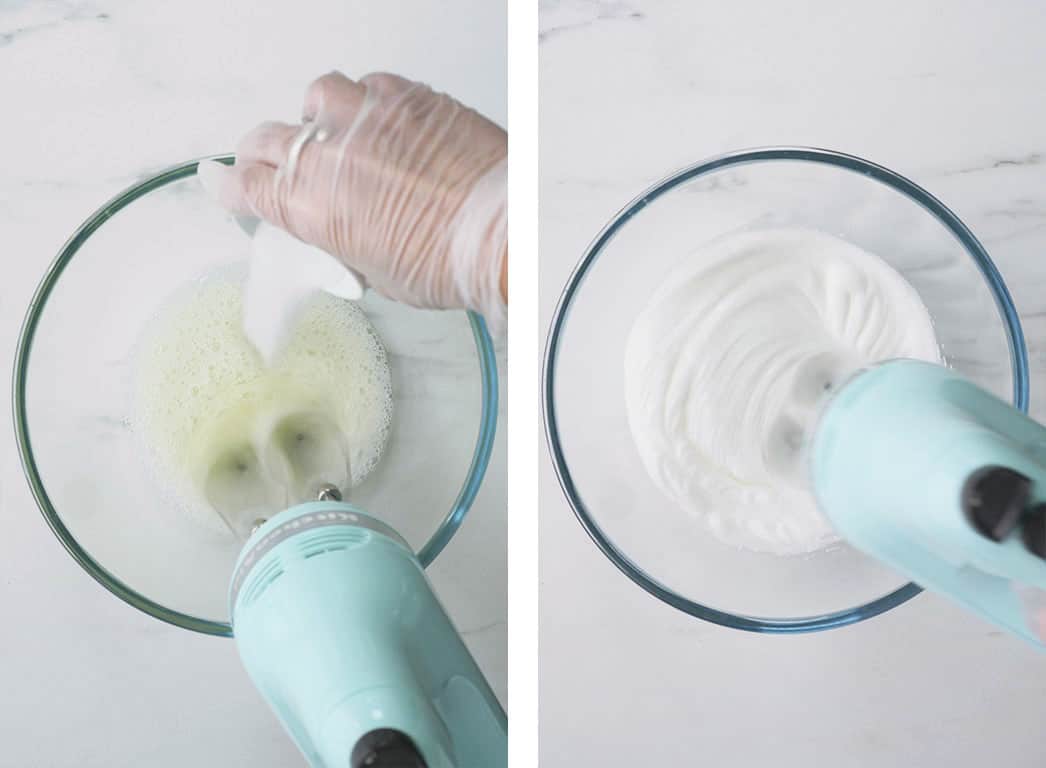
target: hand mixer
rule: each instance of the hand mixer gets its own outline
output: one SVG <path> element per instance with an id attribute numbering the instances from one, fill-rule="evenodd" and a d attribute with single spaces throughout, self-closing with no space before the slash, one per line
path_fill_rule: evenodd
<path id="1" fill-rule="evenodd" d="M 390 526 L 343 501 L 341 489 L 351 485 L 350 452 L 340 431 L 320 413 L 293 408 L 267 413 L 254 428 L 254 446 L 235 442 L 213 457 L 203 485 L 207 501 L 236 536 L 248 537 L 234 571 L 229 600 L 233 633 L 246 670 L 311 764 L 319 766 L 461 768 L 495 768 L 506 764 L 506 721 L 503 711 L 435 595 L 417 558 L 402 536 Z M 286 278 L 288 270 L 278 268 L 293 238 L 263 226 L 254 238 L 247 294 L 264 278 Z M 300 259 L 301 294 L 315 290 L 309 280 L 337 285 L 345 270 L 332 263 L 319 272 Z M 291 290 L 279 283 L 256 303 L 276 313 Z M 245 321 L 251 319 L 249 294 Z"/>
<path id="2" fill-rule="evenodd" d="M 416 768 L 495 768 L 507 765 L 505 714 L 438 600 L 421 565 L 403 538 L 392 528 L 342 500 L 339 490 L 329 485 L 320 489 L 319 499 L 291 507 L 256 525 L 237 563 L 229 593 L 235 640 L 248 674 L 313 766 Z"/>
<path id="3" fill-rule="evenodd" d="M 824 405 L 808 449 L 813 488 L 820 507 L 844 539 L 857 548 L 907 574 L 916 583 L 948 595 L 976 613 L 1039 646 L 1046 646 L 1046 428 L 945 367 L 912 360 L 894 360 L 863 370 L 846 381 Z"/>
<path id="4" fill-rule="evenodd" d="M 500 705 L 436 597 L 421 564 L 402 536 L 390 526 L 342 500 L 341 489 L 351 483 L 349 450 L 343 434 L 319 412 L 279 409 L 273 404 L 250 436 L 237 436 L 214 453 L 202 484 L 206 501 L 236 537 L 247 539 L 234 568 L 229 599 L 233 636 L 250 677 L 313 766 L 416 768 L 493 768 L 506 765 L 506 719 Z"/>
<path id="5" fill-rule="evenodd" d="M 350 453 L 341 432 L 318 412 L 278 410 L 261 419 L 254 446 L 234 443 L 216 456 L 204 486 L 207 501 L 235 535 L 248 537 L 235 566 L 229 596 L 232 633 L 249 675 L 312 765 L 390 768 L 495 768 L 506 765 L 506 719 L 501 707 L 435 595 L 421 564 L 403 537 L 389 525 L 342 500 L 341 488 L 351 484 Z"/>

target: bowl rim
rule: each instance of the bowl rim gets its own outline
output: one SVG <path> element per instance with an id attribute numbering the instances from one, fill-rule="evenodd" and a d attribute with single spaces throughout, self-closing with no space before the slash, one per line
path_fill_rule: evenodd
<path id="1" fill-rule="evenodd" d="M 868 603 L 824 614 L 792 618 L 773 618 L 731 613 L 690 600 L 650 575 L 611 540 L 585 506 L 575 485 L 562 446 L 558 427 L 554 389 L 559 345 L 569 311 L 583 281 L 605 247 L 630 220 L 665 193 L 696 178 L 729 167 L 763 162 L 802 161 L 818 163 L 865 175 L 908 197 L 937 219 L 953 234 L 976 264 L 991 291 L 1007 333 L 1013 379 L 1013 406 L 1027 413 L 1029 389 L 1027 351 L 1018 314 L 1003 279 L 981 243 L 955 213 L 926 190 L 900 174 L 858 156 L 823 148 L 800 146 L 770 146 L 736 150 L 703 160 L 673 173 L 656 182 L 618 211 L 593 239 L 572 272 L 557 303 L 546 340 L 542 377 L 542 404 L 546 442 L 560 487 L 581 526 L 600 550 L 629 579 L 656 598 L 689 615 L 729 628 L 762 633 L 782 634 L 820 631 L 849 625 L 877 616 L 915 597 L 923 589 L 911 582 Z"/>
<path id="2" fill-rule="evenodd" d="M 234 163 L 235 154 L 220 154 L 186 161 L 160 171 L 126 188 L 101 206 L 78 227 L 61 248 L 37 286 L 20 329 L 13 370 L 12 401 L 16 440 L 24 474 L 37 505 L 49 526 L 68 552 L 88 574 L 118 597 L 134 607 L 165 622 L 205 634 L 232 637 L 231 623 L 200 618 L 168 608 L 144 596 L 109 572 L 82 547 L 66 526 L 51 501 L 39 472 L 33 451 L 26 406 L 26 382 L 34 336 L 48 299 L 63 272 L 81 247 L 105 222 L 134 201 L 159 188 L 194 175 L 199 162 L 214 160 L 230 166 Z M 428 567 L 444 549 L 455 534 L 476 497 L 490 460 L 496 428 L 499 393 L 495 350 L 484 320 L 476 313 L 467 311 L 477 353 L 482 389 L 481 411 L 476 443 L 465 479 L 452 506 L 417 556 L 423 567 Z"/>

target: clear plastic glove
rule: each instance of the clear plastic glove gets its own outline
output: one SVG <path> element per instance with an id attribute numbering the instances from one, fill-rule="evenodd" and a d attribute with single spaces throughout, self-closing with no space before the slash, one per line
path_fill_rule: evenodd
<path id="1" fill-rule="evenodd" d="M 495 334 L 504 329 L 507 303 L 506 134 L 500 127 L 446 95 L 435 92 L 428 87 L 391 74 L 369 74 L 357 82 L 335 72 L 315 80 L 306 91 L 302 125 L 267 122 L 250 131 L 240 142 L 234 167 L 212 162 L 201 163 L 198 173 L 205 187 L 228 209 L 236 214 L 257 216 L 334 255 L 382 295 L 420 307 L 471 309 L 482 314 Z"/>

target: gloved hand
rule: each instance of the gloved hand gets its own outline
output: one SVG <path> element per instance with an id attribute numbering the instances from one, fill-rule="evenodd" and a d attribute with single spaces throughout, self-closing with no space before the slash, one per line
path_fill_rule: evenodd
<path id="1" fill-rule="evenodd" d="M 356 82 L 336 72 L 316 79 L 306 90 L 302 126 L 271 122 L 257 126 L 240 141 L 234 167 L 212 162 L 201 163 L 198 173 L 205 187 L 228 209 L 236 214 L 257 216 L 334 255 L 384 296 L 420 307 L 473 309 L 483 315 L 495 334 L 504 328 L 507 302 L 506 132 L 459 102 L 424 85 L 391 74 L 370 74 Z"/>

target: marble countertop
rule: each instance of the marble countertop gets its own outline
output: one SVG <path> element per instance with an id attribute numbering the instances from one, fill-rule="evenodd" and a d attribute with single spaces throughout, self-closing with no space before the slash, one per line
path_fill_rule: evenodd
<path id="1" fill-rule="evenodd" d="M 384 69 L 427 81 L 505 125 L 507 111 L 504 3 L 475 0 L 435 3 L 424 0 L 273 3 L 192 0 L 171 4 L 105 0 L 9 0 L 0 4 L 0 98 L 4 106 L 0 215 L 5 270 L 0 285 L 0 342 L 3 360 L 11 361 L 20 322 L 35 285 L 67 236 L 103 201 L 150 171 L 196 156 L 231 150 L 240 134 L 263 119 L 298 120 L 304 85 L 333 68 L 354 75 Z M 1 416 L 8 439 L 0 443 L 0 510 L 6 527 L 0 541 L 0 603 L 5 628 L 0 637 L 0 734 L 4 745 L 0 765 L 92 767 L 218 765 L 293 766 L 304 762 L 245 676 L 232 642 L 172 628 L 132 609 L 92 581 L 63 550 L 44 523 L 29 494 L 14 447 L 8 407 Z M 506 606 L 505 433 L 502 421 L 486 483 L 462 530 L 430 571 L 439 593 L 503 702 L 506 694 Z"/>
<path id="2" fill-rule="evenodd" d="M 540 26 L 540 298 L 543 333 L 567 276 L 593 235 L 619 208 L 659 177 L 702 158 L 742 147 L 776 144 L 818 145 L 861 155 L 899 171 L 936 194 L 965 220 L 986 245 L 1011 290 L 1029 343 L 1032 415 L 1046 419 L 1046 399 L 1039 395 L 1046 370 L 1046 70 L 1041 40 L 1046 8 L 1029 0 L 993 6 L 930 1 L 851 4 L 815 0 L 787 3 L 695 3 L 688 0 L 542 0 Z M 1046 701 L 1046 657 L 937 597 L 923 595 L 875 620 L 814 636 L 769 637 L 728 630 L 687 617 L 641 592 L 598 552 L 573 518 L 543 451 L 541 462 L 541 751 L 543 768 L 696 764 L 746 766 L 1042 765 L 1046 750 L 1039 728 Z"/>

